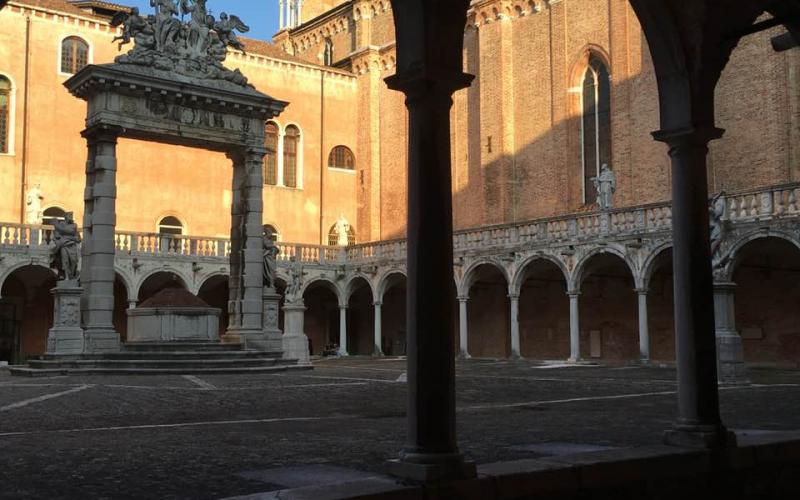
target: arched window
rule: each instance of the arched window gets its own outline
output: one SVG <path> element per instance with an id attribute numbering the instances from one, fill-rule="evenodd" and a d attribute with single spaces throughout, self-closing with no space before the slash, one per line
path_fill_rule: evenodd
<path id="1" fill-rule="evenodd" d="M 273 122 L 267 122 L 265 129 L 265 143 L 266 153 L 264 159 L 264 183 L 270 185 L 277 185 L 278 159 L 278 126 Z"/>
<path id="2" fill-rule="evenodd" d="M 0 75 L 0 153 L 7 153 L 10 151 L 11 119 L 11 81 Z"/>
<path id="3" fill-rule="evenodd" d="M 270 236 L 273 242 L 276 242 L 280 240 L 280 234 L 276 227 L 267 223 L 266 225 L 263 225 L 263 234 Z"/>
<path id="4" fill-rule="evenodd" d="M 340 237 L 339 235 L 340 229 L 337 224 L 332 225 L 329 231 L 328 245 L 333 246 L 347 246 L 356 244 L 356 233 L 354 227 L 348 223 L 346 230 L 347 234 L 347 242 L 340 241 Z"/>
<path id="5" fill-rule="evenodd" d="M 351 150 L 345 146 L 337 146 L 329 153 L 328 164 L 328 168 L 335 168 L 351 170 L 355 170 L 355 165 L 354 156 Z"/>
<path id="6" fill-rule="evenodd" d="M 53 225 L 57 221 L 62 221 L 65 219 L 66 211 L 59 207 L 50 207 L 45 209 L 43 213 L 42 222 L 43 225 Z"/>
<path id="7" fill-rule="evenodd" d="M 183 225 L 180 220 L 173 216 L 168 216 L 163 218 L 162 218 L 158 225 L 158 234 L 179 235 L 183 235 Z"/>
<path id="8" fill-rule="evenodd" d="M 284 149 L 283 154 L 283 185 L 287 187 L 297 188 L 298 162 L 298 158 L 300 139 L 300 132 L 298 128 L 293 125 L 286 126 L 283 142 Z"/>
<path id="9" fill-rule="evenodd" d="M 64 39 L 61 45 L 61 73 L 73 74 L 77 72 L 89 63 L 89 45 L 81 38 L 72 36 Z"/>
<path id="10" fill-rule="evenodd" d="M 323 64 L 327 66 L 333 65 L 333 43 L 330 37 L 326 37 L 325 40 L 323 56 Z"/>
<path id="11" fill-rule="evenodd" d="M 597 194 L 593 179 L 599 175 L 602 164 L 611 165 L 610 79 L 608 71 L 605 65 L 595 54 L 589 56 L 589 62 L 584 77 L 582 95 L 582 146 L 584 197 L 584 203 L 590 203 L 596 200 Z"/>

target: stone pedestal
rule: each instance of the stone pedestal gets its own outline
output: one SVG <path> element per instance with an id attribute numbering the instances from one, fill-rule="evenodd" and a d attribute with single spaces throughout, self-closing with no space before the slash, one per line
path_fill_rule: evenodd
<path id="1" fill-rule="evenodd" d="M 306 308 L 302 301 L 298 303 L 286 303 L 283 308 L 284 314 L 284 332 L 282 339 L 283 359 L 294 359 L 298 360 L 298 365 L 310 365 L 310 359 L 308 343 L 308 339 L 304 332 L 304 315 Z"/>
<path id="2" fill-rule="evenodd" d="M 279 305 L 281 297 L 273 288 L 265 288 L 262 294 L 262 331 L 258 333 L 244 333 L 242 336 L 246 349 L 252 350 L 273 351 L 279 351 L 283 349 L 282 333 L 279 327 Z"/>
<path id="3" fill-rule="evenodd" d="M 734 283 L 726 282 L 727 283 L 714 282 L 714 291 L 715 332 L 718 358 L 717 363 L 717 369 L 719 382 L 725 384 L 748 384 L 743 356 L 742 340 L 736 329 L 735 322 Z"/>
<path id="4" fill-rule="evenodd" d="M 81 297 L 84 290 L 78 284 L 77 280 L 65 280 L 57 282 L 57 286 L 50 291 L 54 297 L 54 315 L 53 326 L 49 331 L 47 341 L 47 354 L 81 354 L 84 350 L 84 332 L 81 326 Z"/>

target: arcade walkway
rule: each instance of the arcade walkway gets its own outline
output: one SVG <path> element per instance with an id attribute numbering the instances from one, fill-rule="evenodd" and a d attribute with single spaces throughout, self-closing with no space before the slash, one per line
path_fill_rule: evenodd
<path id="1" fill-rule="evenodd" d="M 405 368 L 405 360 L 356 358 L 317 361 L 315 371 L 268 376 L 152 377 L 68 377 L 27 380 L 12 378 L 0 370 L 0 498 L 214 498 L 268 491 L 323 480 L 324 476 L 349 477 L 381 471 L 386 457 L 393 456 L 405 437 L 405 384 L 397 381 Z M 660 444 L 663 429 L 668 428 L 675 416 L 675 371 L 670 369 L 545 366 L 529 362 L 472 360 L 457 363 L 457 411 L 461 450 L 479 464 L 611 447 Z M 721 389 L 723 419 L 732 429 L 800 430 L 800 372 L 751 370 L 753 385 Z M 329 467 L 342 466 L 350 472 Z"/>

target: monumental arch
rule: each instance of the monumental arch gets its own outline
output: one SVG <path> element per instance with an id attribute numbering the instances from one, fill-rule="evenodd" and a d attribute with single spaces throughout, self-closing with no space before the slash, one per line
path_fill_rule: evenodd
<path id="1" fill-rule="evenodd" d="M 229 324 L 223 341 L 244 342 L 262 335 L 262 214 L 263 164 L 266 121 L 279 115 L 287 104 L 255 90 L 238 70 L 232 71 L 223 66 L 227 46 L 237 43 L 232 28 L 210 24 L 204 2 L 196 2 L 190 21 L 185 26 L 165 7 L 157 8 L 157 16 L 141 17 L 136 11 L 115 21 L 124 24 L 123 43 L 135 37 L 136 46 L 111 64 L 87 66 L 64 83 L 73 95 L 88 102 L 86 127 L 82 134 L 88 146 L 84 208 L 82 260 L 84 292 L 81 303 L 86 352 L 116 351 L 120 349 L 119 335 L 113 327 L 114 306 L 117 139 L 123 137 L 199 148 L 225 153 L 233 165 L 231 220 L 230 279 L 228 308 Z M 121 168 L 137 168 L 124 164 Z"/>

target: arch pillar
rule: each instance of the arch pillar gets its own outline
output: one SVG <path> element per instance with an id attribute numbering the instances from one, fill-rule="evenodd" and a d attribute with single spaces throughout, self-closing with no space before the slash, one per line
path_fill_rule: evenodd
<path id="1" fill-rule="evenodd" d="M 384 354 L 382 350 L 382 313 L 381 311 L 382 301 L 374 301 L 374 345 L 373 356 L 378 357 L 382 357 Z"/>
<path id="2" fill-rule="evenodd" d="M 638 316 L 639 338 L 640 362 L 647 364 L 650 360 L 650 343 L 649 328 L 648 305 L 647 298 L 649 289 L 642 287 L 635 290 L 637 294 L 638 304 Z"/>
<path id="3" fill-rule="evenodd" d="M 340 356 L 348 356 L 347 335 L 347 315 L 348 305 L 344 304 L 345 305 L 339 304 L 339 322 L 340 326 L 339 331 L 339 349 L 337 354 Z"/>
<path id="4" fill-rule="evenodd" d="M 450 138 L 450 115 L 455 91 L 468 87 L 474 77 L 463 72 L 463 51 L 464 29 L 469 1 L 428 2 L 391 0 L 396 37 L 397 65 L 396 74 L 385 79 L 389 88 L 405 93 L 408 113 L 407 307 L 408 363 L 408 437 L 398 459 L 389 462 L 390 472 L 396 476 L 427 482 L 451 480 L 476 476 L 475 464 L 466 462 L 457 445 L 455 401 L 455 355 L 452 301 L 454 293 L 452 184 Z"/>
<path id="5" fill-rule="evenodd" d="M 567 291 L 569 298 L 569 302 L 570 338 L 570 356 L 568 361 L 572 362 L 576 362 L 580 360 L 580 325 L 579 320 L 580 316 L 579 311 L 579 301 L 580 291 L 574 290 Z"/>
<path id="6" fill-rule="evenodd" d="M 511 351 L 511 359 L 522 359 L 521 352 L 520 330 L 519 319 L 519 300 L 520 294 L 508 294 L 510 301 L 510 317 Z"/>
<path id="7" fill-rule="evenodd" d="M 459 303 L 459 357 L 462 359 L 470 359 L 471 357 L 468 351 L 468 306 L 469 296 L 459 296 L 457 299 Z"/>
<path id="8" fill-rule="evenodd" d="M 742 339 L 737 330 L 735 322 L 735 307 L 734 292 L 737 285 L 732 282 L 714 282 L 714 298 L 715 332 L 718 359 L 717 364 L 717 372 L 720 383 L 731 384 L 748 384 L 744 362 Z"/>

